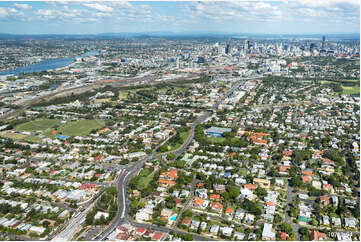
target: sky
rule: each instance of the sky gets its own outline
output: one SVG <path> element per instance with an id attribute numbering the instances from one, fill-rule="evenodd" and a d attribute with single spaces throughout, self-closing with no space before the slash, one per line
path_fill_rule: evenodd
<path id="1" fill-rule="evenodd" d="M 22 2 L 14 1 L 0 2 L 0 33 L 19 34 L 87 34 L 137 32 L 160 32 L 164 31 L 178 33 L 190 32 L 195 33 L 237 33 L 260 34 L 316 34 L 339 33 L 360 33 L 360 0 L 284 0 L 278 1 L 260 0 L 238 1 L 119 1 L 28 1 Z"/>

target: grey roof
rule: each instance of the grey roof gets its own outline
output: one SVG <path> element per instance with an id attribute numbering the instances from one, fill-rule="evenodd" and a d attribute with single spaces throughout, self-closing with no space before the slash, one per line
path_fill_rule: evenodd
<path id="1" fill-rule="evenodd" d="M 216 127 L 212 127 L 208 129 L 207 128 L 206 132 L 219 133 L 229 132 L 233 129 L 227 128 Z"/>

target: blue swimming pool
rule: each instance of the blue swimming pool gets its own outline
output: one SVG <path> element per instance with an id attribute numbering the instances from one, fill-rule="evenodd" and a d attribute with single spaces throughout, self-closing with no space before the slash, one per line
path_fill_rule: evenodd
<path id="1" fill-rule="evenodd" d="M 177 214 L 173 215 L 170 219 L 170 221 L 175 221 L 177 217 Z"/>

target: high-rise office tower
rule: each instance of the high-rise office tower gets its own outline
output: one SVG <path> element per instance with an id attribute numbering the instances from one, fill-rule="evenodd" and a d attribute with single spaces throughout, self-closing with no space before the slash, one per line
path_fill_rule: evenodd
<path id="1" fill-rule="evenodd" d="M 230 38 L 228 38 L 226 44 L 225 54 L 231 54 L 231 50 L 232 52 L 230 42 Z"/>
<path id="2" fill-rule="evenodd" d="M 326 38 L 324 35 L 322 38 L 322 49 L 326 48 L 325 47 L 325 42 Z"/>
<path id="3" fill-rule="evenodd" d="M 249 40 L 245 40 L 244 47 L 245 50 L 248 50 L 249 48 L 249 44 L 250 46 Z"/>

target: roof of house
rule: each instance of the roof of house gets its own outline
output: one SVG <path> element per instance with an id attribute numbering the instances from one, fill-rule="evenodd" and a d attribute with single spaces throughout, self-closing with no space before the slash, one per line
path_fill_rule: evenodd
<path id="1" fill-rule="evenodd" d="M 162 238 L 163 234 L 164 233 L 157 232 L 153 235 L 152 239 L 156 240 L 160 240 Z"/>
<path id="2" fill-rule="evenodd" d="M 223 205 L 221 203 L 217 202 L 211 202 L 211 204 L 212 208 L 220 210 L 223 209 Z"/>
<path id="3" fill-rule="evenodd" d="M 282 240 L 286 240 L 288 236 L 285 232 L 281 232 L 281 238 Z"/>
<path id="4" fill-rule="evenodd" d="M 250 190 L 256 190 L 257 189 L 257 185 L 255 184 L 245 184 L 244 187 Z"/>
<path id="5" fill-rule="evenodd" d="M 191 219 L 185 219 L 187 218 L 183 219 L 182 224 L 189 225 L 191 223 Z"/>
<path id="6" fill-rule="evenodd" d="M 146 230 L 146 228 L 138 227 L 140 228 L 137 228 L 136 232 L 139 233 L 144 233 Z"/>
<path id="7" fill-rule="evenodd" d="M 166 184 L 175 184 L 175 181 L 169 180 L 159 179 L 159 183 Z"/>
<path id="8" fill-rule="evenodd" d="M 321 239 L 319 238 L 327 238 L 326 234 L 324 233 L 322 233 L 316 230 L 312 230 L 308 232 L 310 232 L 310 239 L 314 241 L 317 241 Z"/>
<path id="9" fill-rule="evenodd" d="M 230 208 L 226 208 L 225 213 L 234 213 L 234 209 Z"/>
<path id="10" fill-rule="evenodd" d="M 220 195 L 218 194 L 210 194 L 210 199 L 220 199 Z"/>
<path id="11" fill-rule="evenodd" d="M 301 177 L 303 182 L 304 183 L 312 182 L 312 177 L 310 176 L 303 176 Z"/>
<path id="12" fill-rule="evenodd" d="M 278 205 L 274 203 L 269 201 L 267 201 L 264 203 L 268 206 L 275 206 Z"/>
<path id="13" fill-rule="evenodd" d="M 204 201 L 205 200 L 203 200 L 198 197 L 194 197 L 194 205 L 203 205 Z"/>
<path id="14" fill-rule="evenodd" d="M 330 200 L 328 196 L 320 196 L 320 201 L 328 201 L 329 203 L 329 199 Z"/>
<path id="15" fill-rule="evenodd" d="M 311 171 L 306 170 L 302 171 L 302 175 L 303 174 L 310 176 L 313 176 L 313 172 Z"/>

